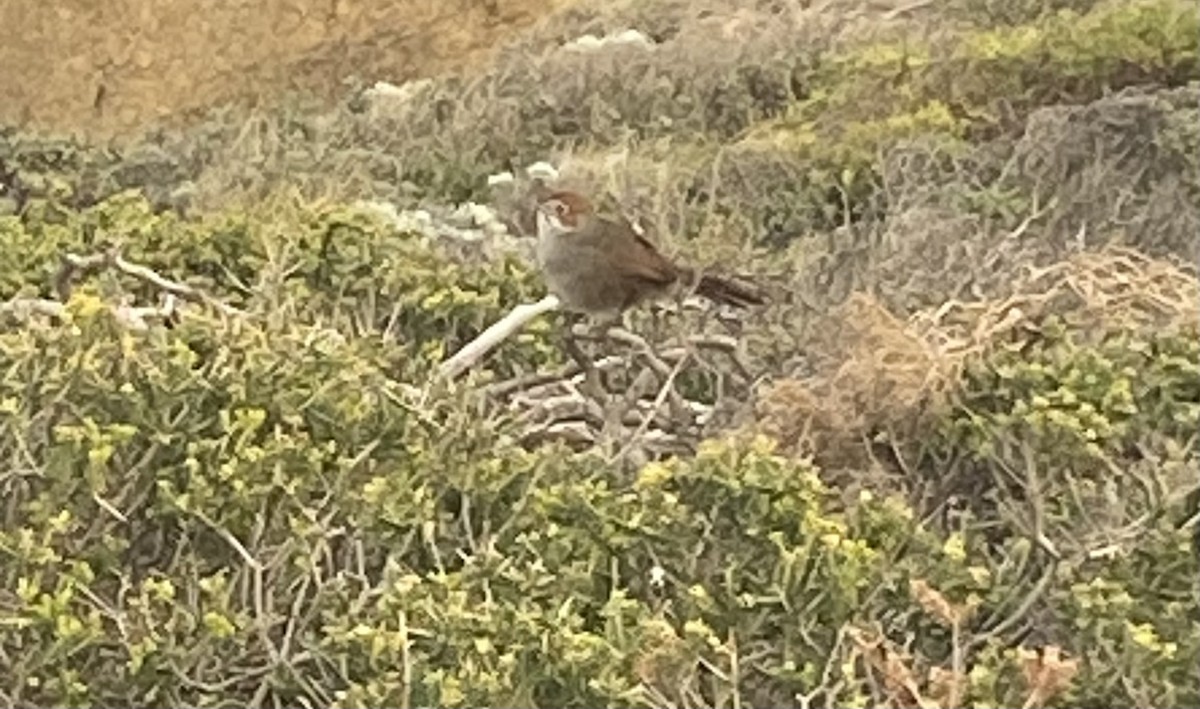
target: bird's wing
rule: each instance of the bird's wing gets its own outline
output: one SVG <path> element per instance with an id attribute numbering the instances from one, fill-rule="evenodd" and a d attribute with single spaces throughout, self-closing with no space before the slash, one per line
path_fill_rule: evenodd
<path id="1" fill-rule="evenodd" d="M 658 285 L 668 285 L 677 278 L 677 270 L 673 264 L 662 255 L 648 239 L 634 231 L 633 226 L 627 222 L 614 229 L 614 233 L 621 235 L 614 238 L 630 239 L 633 248 L 628 249 L 616 248 L 606 249 L 607 258 L 617 272 L 627 274 L 627 278 L 633 278 Z"/>

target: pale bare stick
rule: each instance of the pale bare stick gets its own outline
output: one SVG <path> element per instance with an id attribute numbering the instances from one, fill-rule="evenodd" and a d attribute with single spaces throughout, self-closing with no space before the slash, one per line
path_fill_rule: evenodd
<path id="1" fill-rule="evenodd" d="M 540 315 L 558 308 L 560 303 L 556 296 L 550 295 L 533 304 L 522 303 L 516 306 L 503 318 L 490 326 L 477 337 L 440 365 L 439 373 L 448 378 L 454 378 L 468 369 L 481 359 L 496 346 L 522 328 L 527 322 Z"/>
<path id="2" fill-rule="evenodd" d="M 108 306 L 115 317 L 121 324 L 133 330 L 144 331 L 148 329 L 150 320 L 169 321 L 175 316 L 177 308 L 175 296 L 169 293 L 163 298 L 163 305 L 156 307 L 137 307 L 123 304 Z M 10 317 L 19 321 L 29 320 L 33 316 L 39 316 L 60 319 L 66 315 L 67 305 L 55 300 L 35 298 L 17 298 L 4 302 L 0 302 L 0 317 Z"/>
<path id="3" fill-rule="evenodd" d="M 670 369 L 652 405 L 651 410 L 645 413 L 640 424 L 615 455 L 609 461 L 616 462 L 625 457 L 648 429 L 658 411 L 671 393 L 674 392 L 674 383 L 676 378 L 689 358 L 685 357 L 678 360 L 674 367 Z"/>
<path id="4" fill-rule="evenodd" d="M 76 274 L 88 274 L 111 267 L 127 275 L 154 286 L 180 299 L 207 305 L 228 316 L 245 316 L 244 312 L 190 285 L 169 279 L 148 267 L 125 260 L 116 249 L 106 252 L 83 256 L 67 252 L 62 258 L 63 264 L 56 278 L 56 285 L 60 298 L 65 301 L 70 296 L 71 282 Z"/>

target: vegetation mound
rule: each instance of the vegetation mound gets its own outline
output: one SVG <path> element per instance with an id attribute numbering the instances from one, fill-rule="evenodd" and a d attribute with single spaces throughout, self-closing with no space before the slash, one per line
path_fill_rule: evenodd
<path id="1" fill-rule="evenodd" d="M 0 672 L 6 705 L 637 706 L 1191 706 L 1200 704 L 1200 531 L 1200 245 L 1198 11 L 1183 0 L 911 3 L 890 8 L 847 1 L 794 5 L 658 2 L 575 4 L 513 41 L 490 66 L 317 110 L 214 111 L 200 124 L 102 148 L 9 129 L 0 140 L 0 490 Z M 563 179 L 640 220 L 663 248 L 700 264 L 756 273 L 771 292 L 771 305 L 740 320 L 694 308 L 645 308 L 586 349 L 597 361 L 589 374 L 561 354 L 557 321 L 538 319 L 457 381 L 439 377 L 439 364 L 509 310 L 544 294 L 522 238 L 450 225 L 436 205 L 503 201 L 486 177 L 547 157 L 563 166 Z M 581 53 L 560 46 L 585 31 L 601 36 L 633 25 L 653 42 Z"/>

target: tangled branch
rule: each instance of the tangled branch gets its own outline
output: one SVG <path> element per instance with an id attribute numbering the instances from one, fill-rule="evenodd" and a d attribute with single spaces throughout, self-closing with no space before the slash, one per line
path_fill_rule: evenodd
<path id="1" fill-rule="evenodd" d="M 65 302 L 69 297 L 73 281 L 79 275 L 91 275 L 106 269 L 111 268 L 180 299 L 209 306 L 226 316 L 245 316 L 244 312 L 219 300 L 204 292 L 189 285 L 166 278 L 149 267 L 128 261 L 115 248 L 106 252 L 85 256 L 68 253 L 63 256 L 63 262 L 55 280 L 55 287 L 60 299 Z"/>
<path id="2" fill-rule="evenodd" d="M 122 325 L 136 331 L 146 331 L 154 322 L 170 325 L 176 322 L 181 310 L 179 301 L 183 300 L 209 307 L 226 316 L 246 317 L 246 313 L 192 286 L 167 278 L 150 267 L 127 260 L 115 248 L 106 252 L 89 255 L 65 254 L 62 258 L 62 264 L 54 279 L 54 287 L 59 299 L 19 297 L 0 303 L 0 317 L 24 323 L 35 317 L 62 319 L 66 313 L 66 303 L 70 298 L 74 282 L 80 275 L 92 275 L 111 268 L 159 290 L 161 302 L 156 306 L 136 306 L 124 303 L 109 306 L 110 312 Z"/>

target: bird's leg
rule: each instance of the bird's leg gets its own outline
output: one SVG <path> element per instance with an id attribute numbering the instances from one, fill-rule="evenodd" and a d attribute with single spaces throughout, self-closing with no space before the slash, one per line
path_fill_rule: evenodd
<path id="1" fill-rule="evenodd" d="M 584 315 L 572 314 L 567 330 L 574 340 L 585 340 L 597 342 L 602 342 L 607 339 L 609 331 L 623 322 L 621 313 L 608 313 Z"/>
<path id="2" fill-rule="evenodd" d="M 595 401 L 602 404 L 608 400 L 608 396 L 602 377 L 601 371 L 595 367 L 593 359 L 587 356 L 579 345 L 579 339 L 596 339 L 596 325 L 592 322 L 588 327 L 582 328 L 583 332 L 577 334 L 576 327 L 585 321 L 586 316 L 573 313 L 565 313 L 566 322 L 563 337 L 563 348 L 567 353 L 578 365 L 584 377 L 580 391 Z"/>
<path id="3" fill-rule="evenodd" d="M 568 347 L 572 347 L 579 352 L 575 339 L 585 339 L 597 342 L 605 342 L 611 329 L 623 321 L 623 313 L 618 311 L 610 313 L 593 313 L 590 317 L 586 317 L 587 325 L 578 329 L 582 331 L 576 336 L 574 325 L 581 324 L 582 318 L 575 321 L 570 329 L 572 336 Z M 580 365 L 585 375 L 584 390 L 598 402 L 608 401 L 608 393 L 601 373 L 590 359 Z"/>
<path id="4" fill-rule="evenodd" d="M 582 315 L 567 311 L 563 315 L 564 324 L 561 342 L 562 348 L 566 353 L 585 373 L 593 369 L 593 362 L 583 351 L 580 347 L 575 332 L 575 327 L 582 319 Z"/>
<path id="5" fill-rule="evenodd" d="M 617 312 L 601 315 L 596 317 L 590 329 L 589 335 L 599 340 L 605 339 L 608 333 L 613 327 L 623 323 L 623 312 Z"/>

